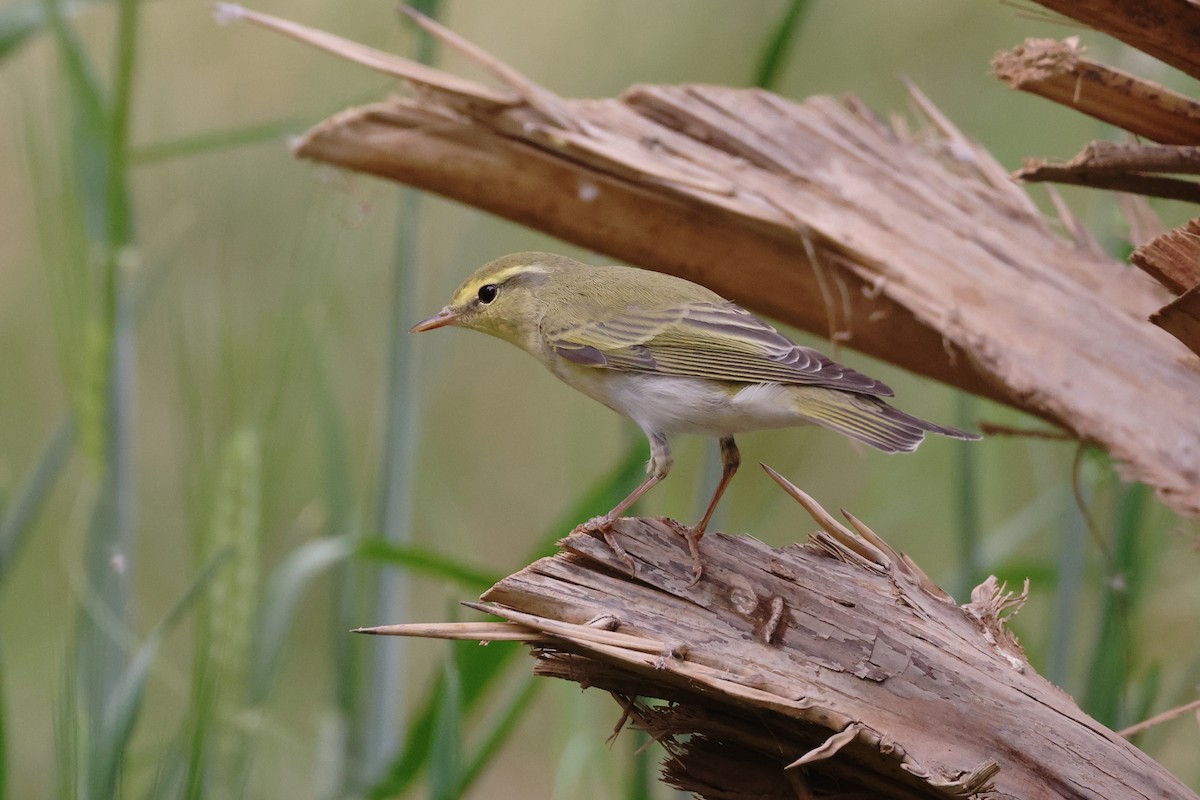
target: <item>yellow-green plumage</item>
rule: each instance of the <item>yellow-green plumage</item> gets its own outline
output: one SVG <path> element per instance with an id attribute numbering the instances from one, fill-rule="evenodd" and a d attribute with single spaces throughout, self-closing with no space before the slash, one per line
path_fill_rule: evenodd
<path id="1" fill-rule="evenodd" d="M 413 327 L 416 332 L 453 324 L 503 338 L 529 352 L 566 383 L 636 421 L 651 442 L 650 479 L 598 524 L 608 523 L 670 471 L 671 459 L 666 436 L 681 432 L 708 435 L 721 439 L 725 473 L 697 533 L 698 539 L 738 462 L 733 436 L 744 431 L 818 424 L 887 452 L 912 452 L 928 432 L 970 440 L 978 436 L 930 423 L 891 407 L 882 398 L 894 394 L 888 386 L 792 342 L 747 311 L 703 287 L 683 279 L 631 267 L 586 265 L 565 257 L 546 253 L 519 253 L 488 263 L 466 279 L 440 314 Z"/>

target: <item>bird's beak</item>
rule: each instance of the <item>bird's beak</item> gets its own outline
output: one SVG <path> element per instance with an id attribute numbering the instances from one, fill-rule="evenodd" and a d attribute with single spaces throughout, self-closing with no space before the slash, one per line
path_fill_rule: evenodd
<path id="1" fill-rule="evenodd" d="M 416 324 L 410 329 L 410 333 L 424 332 L 449 325 L 453 325 L 459 320 L 460 314 L 452 309 L 448 305 L 433 316 Z"/>

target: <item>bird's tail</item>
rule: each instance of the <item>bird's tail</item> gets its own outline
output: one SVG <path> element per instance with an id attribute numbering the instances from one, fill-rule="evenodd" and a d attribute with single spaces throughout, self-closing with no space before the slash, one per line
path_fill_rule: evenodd
<path id="1" fill-rule="evenodd" d="M 958 439 L 979 440 L 980 435 L 950 427 L 937 425 L 908 414 L 889 405 L 877 397 L 815 387 L 795 387 L 794 393 L 799 413 L 812 423 L 825 427 L 889 453 L 914 451 L 928 432 Z"/>

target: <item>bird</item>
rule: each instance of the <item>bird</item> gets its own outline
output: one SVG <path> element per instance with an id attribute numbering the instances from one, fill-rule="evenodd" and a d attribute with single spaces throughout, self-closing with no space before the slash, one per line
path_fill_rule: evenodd
<path id="1" fill-rule="evenodd" d="M 718 439 L 723 472 L 700 521 L 684 531 L 692 559 L 693 585 L 703 574 L 699 543 L 741 460 L 734 436 L 751 431 L 809 425 L 824 427 L 887 453 L 913 452 L 928 433 L 964 440 L 978 440 L 980 435 L 929 422 L 892 407 L 884 399 L 895 394 L 887 385 L 794 342 L 741 306 L 692 281 L 638 267 L 589 265 L 551 252 L 522 252 L 491 260 L 465 279 L 438 313 L 412 326 L 413 333 L 451 326 L 478 331 L 511 343 L 533 356 L 561 381 L 636 423 L 648 438 L 650 454 L 646 479 L 608 513 L 587 521 L 576 529 L 601 534 L 615 554 L 634 570 L 635 564 L 615 537 L 613 522 L 670 473 L 673 461 L 668 438 L 674 434 L 698 434 Z"/>

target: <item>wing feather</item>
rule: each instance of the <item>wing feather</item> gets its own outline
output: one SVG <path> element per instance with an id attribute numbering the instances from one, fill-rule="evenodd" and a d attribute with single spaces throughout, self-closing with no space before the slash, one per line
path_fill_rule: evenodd
<path id="1" fill-rule="evenodd" d="M 554 352 L 582 366 L 750 383 L 775 383 L 813 385 L 874 396 L 892 396 L 892 390 L 884 384 L 833 361 L 816 350 L 797 345 L 746 310 L 730 302 L 695 301 L 663 309 L 625 308 L 618 314 L 603 319 L 542 331 Z"/>

